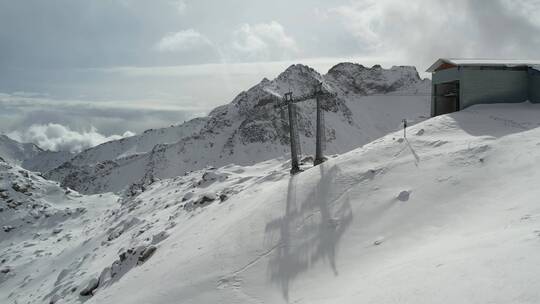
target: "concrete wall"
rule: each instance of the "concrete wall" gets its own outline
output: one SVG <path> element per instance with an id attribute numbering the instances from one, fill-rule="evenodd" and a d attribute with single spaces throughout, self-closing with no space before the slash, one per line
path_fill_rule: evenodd
<path id="1" fill-rule="evenodd" d="M 528 73 L 529 75 L 529 87 L 528 85 L 529 100 L 534 103 L 540 103 L 540 71 L 533 69 L 529 69 Z"/>
<path id="2" fill-rule="evenodd" d="M 475 104 L 498 103 L 516 103 L 523 102 L 529 99 L 529 76 L 527 71 L 506 70 L 480 69 L 470 69 L 462 68 L 460 71 L 460 88 L 461 92 L 460 108 L 462 109 Z"/>

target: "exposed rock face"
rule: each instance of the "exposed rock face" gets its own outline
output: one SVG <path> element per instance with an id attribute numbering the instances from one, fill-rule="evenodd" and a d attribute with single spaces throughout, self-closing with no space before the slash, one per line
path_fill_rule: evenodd
<path id="1" fill-rule="evenodd" d="M 408 88 L 414 88 L 417 83 L 422 82 L 417 71 L 414 67 L 404 66 L 395 66 L 390 69 L 384 69 L 378 65 L 368 68 L 358 64 L 340 63 L 329 70 L 328 75 L 341 84 L 341 88 L 349 92 L 366 95 L 380 94 L 384 94 Z"/>
<path id="2" fill-rule="evenodd" d="M 179 126 L 164 129 L 150 130 L 141 135 L 107 143 L 84 151 L 68 162 L 46 174 L 48 178 L 60 181 L 62 185 L 86 193 L 96 193 L 121 190 L 133 184 L 143 186 L 156 179 L 177 176 L 189 171 L 202 169 L 208 166 L 221 166 L 231 163 L 246 165 L 281 156 L 288 156 L 289 133 L 286 109 L 277 109 L 273 106 L 285 92 L 291 91 L 297 96 L 310 94 L 317 83 L 323 82 L 325 90 L 336 92 L 336 98 L 324 100 L 322 106 L 325 113 L 326 126 L 327 154 L 343 153 L 370 141 L 398 127 L 402 118 L 417 119 L 423 115 L 427 116 L 429 101 L 426 93 L 429 89 L 429 81 L 420 79 L 414 67 L 394 67 L 385 70 L 379 66 L 368 68 L 353 63 L 342 63 L 333 67 L 325 76 L 307 66 L 299 64 L 290 66 L 274 80 L 263 79 L 260 83 L 241 93 L 230 103 L 216 108 L 206 117 L 193 120 Z M 302 153 L 307 154 L 314 153 L 315 129 L 315 103 L 311 100 L 298 105 L 297 117 Z M 383 100 L 369 100 L 370 96 L 383 96 Z M 130 187 L 131 191 L 137 192 L 136 188 Z M 399 107 L 399 111 L 390 108 Z"/>

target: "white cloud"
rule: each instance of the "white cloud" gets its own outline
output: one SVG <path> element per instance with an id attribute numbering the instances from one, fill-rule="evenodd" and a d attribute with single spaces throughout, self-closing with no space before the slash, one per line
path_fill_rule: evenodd
<path id="1" fill-rule="evenodd" d="M 270 60 L 289 59 L 299 53 L 299 49 L 295 40 L 285 32 L 284 26 L 274 20 L 268 23 L 260 23 L 252 25 L 248 24 L 241 25 L 238 29 L 233 32 L 233 38 L 230 49 L 234 53 L 240 58 L 251 60 Z"/>
<path id="2" fill-rule="evenodd" d="M 31 142 L 46 150 L 59 151 L 79 152 L 83 150 L 100 144 L 108 141 L 115 140 L 126 137 L 132 136 L 135 134 L 127 130 L 123 135 L 116 135 L 106 136 L 98 132 L 96 128 L 92 127 L 87 131 L 78 132 L 71 129 L 60 124 L 50 123 L 49 124 L 39 125 L 32 125 L 27 130 L 22 132 L 18 131 L 13 132 L 7 135 L 10 137 L 21 142 Z"/>
<path id="3" fill-rule="evenodd" d="M 172 52 L 185 51 L 212 45 L 211 41 L 203 35 L 197 31 L 193 29 L 187 29 L 176 32 L 168 33 L 157 43 L 156 47 L 159 51 L 164 52 Z"/>
<path id="4" fill-rule="evenodd" d="M 526 0 L 512 1 L 511 10 L 507 0 L 485 2 L 468 0 L 442 1 L 422 0 L 412 1 L 390 0 L 383 1 L 367 0 L 359 0 L 327 10 L 330 16 L 350 34 L 357 45 L 359 53 L 369 55 L 377 55 L 400 60 L 405 64 L 414 64 L 424 69 L 437 58 L 444 57 L 519 58 L 536 56 L 535 50 L 540 46 L 540 41 L 533 33 L 539 33 L 540 28 L 528 18 L 526 12 L 538 16 L 539 6 L 538 0 Z"/>
<path id="5" fill-rule="evenodd" d="M 175 7 L 179 14 L 181 14 L 181 15 L 185 13 L 187 6 L 184 0 L 178 0 L 173 2 L 174 7 Z"/>
<path id="6" fill-rule="evenodd" d="M 342 21 L 346 29 L 350 31 L 352 35 L 358 39 L 371 50 L 374 50 L 380 47 L 381 38 L 380 35 L 380 26 L 384 16 L 386 6 L 371 0 L 365 1 L 355 2 L 349 5 L 338 6 L 329 10 L 329 14 L 337 14 Z"/>

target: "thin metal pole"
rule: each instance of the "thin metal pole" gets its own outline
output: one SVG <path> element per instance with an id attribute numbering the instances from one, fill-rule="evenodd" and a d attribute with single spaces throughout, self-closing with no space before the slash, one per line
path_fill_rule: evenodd
<path id="1" fill-rule="evenodd" d="M 406 138 L 406 132 L 407 124 L 407 120 L 405 119 L 402 120 L 403 126 L 404 138 Z"/>

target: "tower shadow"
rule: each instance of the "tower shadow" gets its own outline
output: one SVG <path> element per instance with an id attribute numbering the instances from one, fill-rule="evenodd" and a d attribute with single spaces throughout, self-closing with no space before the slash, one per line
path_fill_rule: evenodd
<path id="1" fill-rule="evenodd" d="M 323 163 L 312 170 L 319 170 L 319 179 L 302 180 L 302 175 L 292 176 L 289 181 L 284 215 L 267 223 L 266 228 L 267 238 L 274 240 L 279 237 L 277 249 L 270 258 L 268 266 L 269 280 L 280 287 L 284 299 L 288 302 L 290 294 L 290 287 L 297 277 L 319 263 L 326 262 L 335 276 L 339 275 L 336 259 L 339 242 L 347 228 L 349 227 L 353 217 L 349 199 L 348 191 L 353 185 L 344 178 L 338 166 L 329 167 L 327 163 Z"/>

